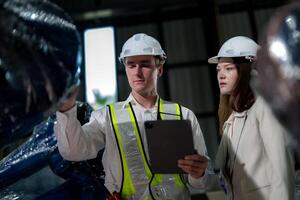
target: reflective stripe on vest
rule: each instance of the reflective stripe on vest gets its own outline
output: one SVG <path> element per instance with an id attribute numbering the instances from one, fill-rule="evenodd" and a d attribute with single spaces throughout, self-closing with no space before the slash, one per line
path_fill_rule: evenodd
<path id="1" fill-rule="evenodd" d="M 179 104 L 175 103 L 168 102 L 161 99 L 159 99 L 158 104 L 158 114 L 161 120 L 165 120 L 172 119 L 181 120 L 182 118 L 181 108 Z"/>
<path id="2" fill-rule="evenodd" d="M 122 198 L 129 199 L 152 199 L 149 190 L 149 181 L 151 180 L 151 188 L 157 191 L 166 186 L 163 186 L 167 184 L 168 188 L 167 192 L 173 192 L 173 185 L 175 185 L 177 189 L 183 193 L 186 193 L 186 189 L 184 184 L 178 174 L 166 175 L 155 174 L 154 177 L 149 166 L 148 160 L 147 160 L 138 125 L 134 112 L 130 103 L 124 109 L 122 103 L 118 103 L 109 105 L 110 116 L 116 139 L 121 159 L 123 175 L 121 187 L 120 189 Z M 180 105 L 163 101 L 160 98 L 159 103 L 158 113 L 161 119 L 181 119 L 182 117 Z M 172 197 L 172 193 L 168 196 Z"/>

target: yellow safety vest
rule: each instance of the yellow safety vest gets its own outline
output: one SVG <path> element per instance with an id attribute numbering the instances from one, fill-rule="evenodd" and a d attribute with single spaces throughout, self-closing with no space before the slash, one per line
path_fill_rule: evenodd
<path id="1" fill-rule="evenodd" d="M 132 105 L 129 103 L 124 109 L 122 101 L 108 106 L 112 125 L 121 159 L 122 171 L 123 176 L 120 191 L 122 198 L 127 199 L 143 199 L 147 200 L 156 199 L 190 199 L 190 195 L 188 190 L 181 178 L 179 174 L 153 174 L 147 159 L 146 156 L 139 128 Z M 167 119 L 173 119 L 181 120 L 182 118 L 181 108 L 179 104 L 167 102 L 159 99 L 158 106 L 158 119 L 164 120 Z"/>

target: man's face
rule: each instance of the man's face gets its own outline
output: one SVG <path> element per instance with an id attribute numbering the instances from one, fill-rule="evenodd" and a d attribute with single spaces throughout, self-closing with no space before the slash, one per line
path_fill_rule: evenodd
<path id="1" fill-rule="evenodd" d="M 131 56 L 126 58 L 124 65 L 125 63 L 126 72 L 129 84 L 132 89 L 132 92 L 144 96 L 152 95 L 156 93 L 157 85 L 157 80 L 162 74 L 163 70 L 162 65 L 156 65 L 156 60 L 154 56 L 146 55 L 140 55 L 138 56 Z"/>

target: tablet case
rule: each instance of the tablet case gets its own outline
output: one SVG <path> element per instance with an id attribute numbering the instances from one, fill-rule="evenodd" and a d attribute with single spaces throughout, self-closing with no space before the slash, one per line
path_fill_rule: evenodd
<path id="1" fill-rule="evenodd" d="M 159 120 L 157 121 L 145 121 L 145 126 L 147 142 L 148 146 L 150 167 L 151 167 L 153 173 L 171 174 L 176 173 L 185 173 L 181 168 L 177 167 L 177 162 L 179 159 L 183 159 L 185 155 L 190 155 L 195 153 L 193 142 L 193 136 L 190 121 L 186 120 Z"/>

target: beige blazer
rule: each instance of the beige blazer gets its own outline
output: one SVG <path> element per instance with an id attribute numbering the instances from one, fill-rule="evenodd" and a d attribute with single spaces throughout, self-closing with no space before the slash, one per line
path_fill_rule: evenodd
<path id="1" fill-rule="evenodd" d="M 284 133 L 283 129 L 278 123 L 265 103 L 261 98 L 258 98 L 252 107 L 248 110 L 241 113 L 233 113 L 224 125 L 223 134 L 216 158 L 216 163 L 225 181 L 228 191 L 227 195 L 228 199 L 241 200 L 294 200 L 294 163 L 292 154 L 287 146 L 288 142 L 288 135 Z"/>

